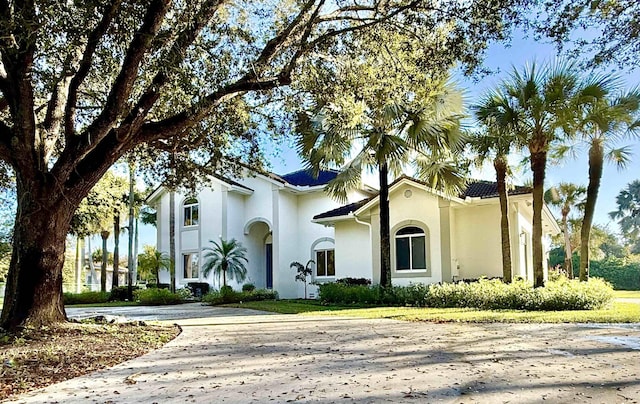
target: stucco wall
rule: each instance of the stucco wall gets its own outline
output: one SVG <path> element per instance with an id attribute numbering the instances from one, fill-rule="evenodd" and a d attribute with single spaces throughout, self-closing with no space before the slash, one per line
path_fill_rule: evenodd
<path id="1" fill-rule="evenodd" d="M 478 278 L 482 276 L 491 277 L 502 276 L 501 259 L 500 215 L 499 206 L 495 205 L 470 206 L 454 209 L 455 220 L 454 225 L 455 255 L 451 258 L 456 259 L 459 267 L 458 279 Z"/>
<path id="2" fill-rule="evenodd" d="M 335 249 L 336 271 L 336 278 L 352 277 L 359 278 L 373 279 L 372 266 L 372 255 L 370 239 L 370 231 L 368 226 L 357 223 L 353 220 L 337 222 L 335 226 Z"/>

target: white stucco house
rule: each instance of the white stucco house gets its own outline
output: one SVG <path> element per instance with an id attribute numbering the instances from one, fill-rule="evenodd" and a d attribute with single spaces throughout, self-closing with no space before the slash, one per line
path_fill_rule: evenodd
<path id="1" fill-rule="evenodd" d="M 379 234 L 379 204 L 376 189 L 364 188 L 348 194 L 349 204 L 341 205 L 324 194 L 324 186 L 338 174 L 334 171 L 322 171 L 316 179 L 309 172 L 301 170 L 281 176 L 269 173 L 248 173 L 242 178 L 227 178 L 220 176 L 212 179 L 212 184 L 195 195 L 175 194 L 176 288 L 191 282 L 208 282 L 216 288 L 220 286 L 211 273 L 206 279 L 201 270 L 203 248 L 210 245 L 209 240 L 236 238 L 248 249 L 248 276 L 244 283 L 251 282 L 259 288 L 273 288 L 284 298 L 302 297 L 303 285 L 295 280 L 295 272 L 289 265 L 296 260 L 304 264 L 311 259 L 316 263 L 311 281 L 322 282 L 348 277 L 371 279 L 376 284 L 379 280 L 380 245 Z M 465 192 L 458 197 L 448 197 L 432 190 L 422 182 L 403 175 L 389 186 L 392 278 L 393 284 L 450 282 L 459 279 L 501 276 L 500 210 L 495 183 L 480 181 L 470 183 Z M 530 188 L 516 187 L 510 191 L 510 217 L 513 270 L 514 275 L 532 279 L 531 225 L 532 221 L 532 196 Z M 157 209 L 157 249 L 169 253 L 169 193 L 160 187 L 147 198 L 148 203 Z M 545 235 L 559 233 L 560 229 L 546 206 L 543 210 L 543 227 Z M 163 273 L 160 282 L 169 283 L 169 273 Z M 545 250 L 550 245 L 545 237 Z M 237 289 L 240 284 L 229 282 Z"/>

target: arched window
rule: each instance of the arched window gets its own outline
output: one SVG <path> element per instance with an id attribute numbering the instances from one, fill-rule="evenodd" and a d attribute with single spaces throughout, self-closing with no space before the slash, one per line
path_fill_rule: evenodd
<path id="1" fill-rule="evenodd" d="M 427 269 L 426 250 L 426 235 L 423 229 L 413 226 L 402 228 L 396 232 L 395 239 L 396 271 L 424 271 Z"/>
<path id="2" fill-rule="evenodd" d="M 194 198 L 190 198 L 185 200 L 183 204 L 183 226 L 197 226 L 199 223 L 199 209 L 198 200 Z"/>

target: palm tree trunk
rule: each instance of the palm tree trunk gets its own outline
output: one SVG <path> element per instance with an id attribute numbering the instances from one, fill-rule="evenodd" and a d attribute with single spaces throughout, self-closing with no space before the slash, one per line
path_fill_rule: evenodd
<path id="1" fill-rule="evenodd" d="M 91 236 L 87 237 L 88 259 L 91 277 L 91 286 L 90 288 L 92 292 L 93 290 L 93 283 L 94 285 L 97 278 L 96 270 L 95 269 L 95 265 L 93 261 L 92 251 Z"/>
<path id="2" fill-rule="evenodd" d="M 175 193 L 172 189 L 169 194 L 170 199 L 169 200 L 170 207 L 169 234 L 171 267 L 170 268 L 170 290 L 175 293 L 175 282 L 176 260 L 175 226 Z M 158 282 L 159 284 L 159 277 Z"/>
<path id="3" fill-rule="evenodd" d="M 134 267 L 134 253 L 133 249 L 134 239 L 134 185 L 135 169 L 134 165 L 131 161 L 129 164 L 129 195 L 128 202 L 129 206 L 128 229 L 128 286 L 127 293 L 129 301 L 133 301 L 133 283 L 134 279 L 133 275 Z"/>
<path id="4" fill-rule="evenodd" d="M 114 241 L 113 264 L 112 289 L 119 287 L 119 241 L 120 221 L 120 217 L 119 212 L 114 212 Z"/>
<path id="5" fill-rule="evenodd" d="M 511 250 L 509 229 L 508 206 L 508 195 L 506 187 L 507 162 L 505 156 L 498 156 L 494 161 L 494 167 L 496 171 L 497 187 L 500 202 L 501 218 L 501 239 L 502 253 L 503 281 L 506 283 L 511 283 L 512 279 L 512 269 Z"/>
<path id="6" fill-rule="evenodd" d="M 106 293 L 106 285 L 107 271 L 108 259 L 107 242 L 109 235 L 109 231 L 101 231 L 102 245 L 102 253 L 101 276 L 101 291 Z"/>
<path id="7" fill-rule="evenodd" d="M 227 282 L 226 278 L 227 270 L 228 268 L 226 263 L 223 263 L 222 266 L 223 284 L 224 288 L 225 287 L 227 286 Z"/>
<path id="8" fill-rule="evenodd" d="M 380 191 L 379 195 L 380 217 L 380 238 L 381 260 L 381 268 L 380 285 L 385 288 L 391 286 L 390 230 L 389 198 L 388 175 L 388 166 L 386 162 L 379 165 L 379 173 Z"/>
<path id="9" fill-rule="evenodd" d="M 581 230 L 580 261 L 580 281 L 587 281 L 589 276 L 589 252 L 590 236 L 597 198 L 601 180 L 603 168 L 604 155 L 602 143 L 600 139 L 594 139 L 589 150 L 589 183 L 587 189 L 587 194 L 584 215 Z"/>
<path id="10" fill-rule="evenodd" d="M 83 251 L 82 244 L 82 237 L 77 235 L 76 240 L 75 274 L 74 279 L 75 277 L 75 293 L 80 293 L 80 283 L 82 263 L 82 255 Z"/>
<path id="11" fill-rule="evenodd" d="M 533 175 L 533 213 L 532 236 L 533 269 L 534 277 L 534 287 L 544 287 L 543 255 L 542 238 L 542 213 L 545 175 L 547 154 L 546 151 L 546 143 L 543 141 L 534 142 L 529 145 L 531 157 L 531 167 Z"/>
<path id="12" fill-rule="evenodd" d="M 567 276 L 569 279 L 573 279 L 573 273 L 572 252 L 570 236 L 569 232 L 568 219 L 569 209 L 562 209 L 562 220 L 564 237 L 565 247 L 565 258 L 564 267 L 567 273 Z"/>

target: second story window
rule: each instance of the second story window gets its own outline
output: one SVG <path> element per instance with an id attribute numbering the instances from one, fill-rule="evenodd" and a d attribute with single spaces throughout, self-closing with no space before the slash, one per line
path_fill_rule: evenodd
<path id="1" fill-rule="evenodd" d="M 183 226 L 197 226 L 199 223 L 199 207 L 197 199 L 193 198 L 189 198 L 184 202 L 183 213 Z"/>

